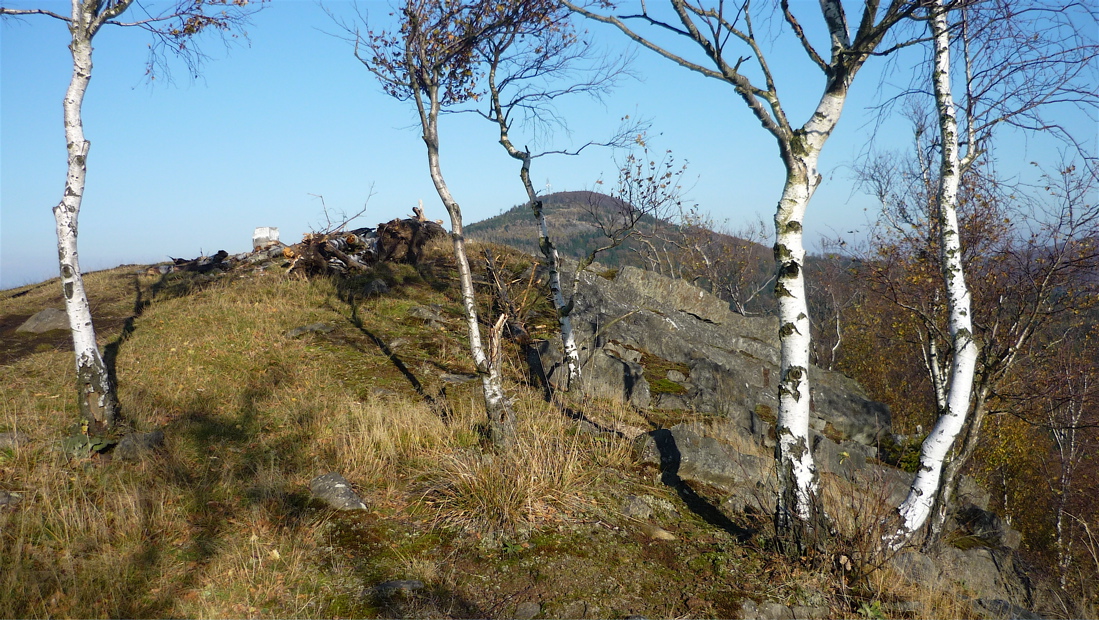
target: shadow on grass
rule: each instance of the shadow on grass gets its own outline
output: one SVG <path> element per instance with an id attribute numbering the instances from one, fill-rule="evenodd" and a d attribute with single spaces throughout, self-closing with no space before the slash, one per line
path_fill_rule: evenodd
<path id="1" fill-rule="evenodd" d="M 287 426 L 296 429 L 264 442 L 263 405 L 286 374 L 276 366 L 242 392 L 238 402 L 228 407 L 201 393 L 182 403 L 183 414 L 164 429 L 170 440 L 184 445 L 153 460 L 161 481 L 172 489 L 168 495 L 181 497 L 186 510 L 187 534 L 163 533 L 163 524 L 151 523 L 154 510 L 143 510 L 143 530 L 147 536 L 143 549 L 131 557 L 119 576 L 123 604 L 105 612 L 112 617 L 166 617 L 179 613 L 175 603 L 183 596 L 195 596 L 197 587 L 212 577 L 210 566 L 230 545 L 227 537 L 232 527 L 258 519 L 280 528 L 291 528 L 316 517 L 319 509 L 304 489 L 293 489 L 284 480 L 313 466 L 309 435 L 313 416 L 307 409 Z M 165 564 L 184 567 L 168 585 L 164 586 Z"/>
<path id="2" fill-rule="evenodd" d="M 345 290 L 346 296 L 342 299 L 349 307 L 351 312 L 350 322 L 378 348 L 408 382 L 418 395 L 445 421 L 450 418 L 450 409 L 445 400 L 445 391 L 442 398 L 437 398 L 426 391 L 423 385 L 415 375 L 392 349 L 376 334 L 366 327 L 358 311 L 358 305 L 356 296 L 352 290 Z M 352 341 L 348 341 L 349 345 L 363 353 L 365 353 L 359 345 Z"/>

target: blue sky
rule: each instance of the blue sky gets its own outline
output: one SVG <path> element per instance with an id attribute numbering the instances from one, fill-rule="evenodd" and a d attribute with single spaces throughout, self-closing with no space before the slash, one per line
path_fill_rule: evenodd
<path id="1" fill-rule="evenodd" d="M 91 142 L 86 192 L 80 218 L 80 257 L 84 271 L 225 251 L 247 251 L 255 226 L 277 226 L 288 243 L 325 224 L 319 194 L 331 211 L 357 212 L 373 190 L 362 226 L 406 215 L 422 199 L 429 217 L 447 219 L 427 173 L 425 153 L 411 105 L 390 99 L 352 55 L 349 44 L 326 33 L 338 30 L 315 2 L 308 0 L 273 0 L 248 26 L 249 42 L 226 50 L 218 40 L 202 41 L 209 56 L 199 79 L 191 80 L 181 64 L 174 64 L 174 84 L 145 81 L 147 34 L 135 29 L 105 28 L 95 39 L 94 73 L 84 106 L 85 134 Z M 653 149 L 672 149 L 677 159 L 688 162 L 689 201 L 734 226 L 761 217 L 769 222 L 781 189 L 782 171 L 773 139 L 753 119 L 728 85 L 691 73 L 642 49 L 632 67 L 640 79 L 625 83 L 601 104 L 580 98 L 559 107 L 570 123 L 571 136 L 558 132 L 554 146 L 570 146 L 607 135 L 625 114 L 651 120 Z M 55 277 L 57 269 L 52 207 L 60 199 L 66 167 L 60 103 L 72 70 L 65 24 L 43 16 L 0 23 L 0 289 Z M 868 142 L 875 113 L 867 108 L 908 83 L 910 57 L 889 68 L 881 61 L 860 74 L 839 129 L 825 149 L 821 167 L 826 179 L 805 217 L 808 240 L 864 228 L 874 202 L 852 190 L 850 167 Z M 525 200 L 515 163 L 504 154 L 489 123 L 469 114 L 442 119 L 442 167 L 468 223 L 490 217 Z M 815 102 L 823 79 L 796 45 L 780 37 L 769 49 L 771 66 L 782 66 L 779 85 L 791 118 L 800 125 Z M 615 179 L 614 153 L 591 149 L 581 157 L 540 158 L 531 173 L 537 188 L 557 190 L 593 189 L 598 178 Z M 1029 161 L 1050 157 L 1054 148 L 1038 139 L 1016 139 L 1007 156 L 1000 155 L 1000 169 L 1023 170 Z M 615 30 L 590 23 L 591 36 L 610 54 L 632 49 Z M 67 14 L 68 2 L 2 0 L 5 6 L 40 6 Z M 373 23 L 387 24 L 389 8 L 384 2 L 362 2 Z M 908 139 L 904 124 L 887 125 L 882 139 L 902 144 Z M 820 20 L 816 2 L 795 2 L 807 20 Z M 355 8 L 347 2 L 329 2 L 328 8 L 351 19 Z M 1078 117 L 1085 140 L 1096 131 Z"/>

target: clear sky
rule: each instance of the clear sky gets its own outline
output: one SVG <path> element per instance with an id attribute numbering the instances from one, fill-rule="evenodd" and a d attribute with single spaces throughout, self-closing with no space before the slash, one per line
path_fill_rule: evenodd
<path id="1" fill-rule="evenodd" d="M 427 172 L 425 151 L 411 105 L 388 98 L 353 55 L 349 43 L 327 34 L 338 30 L 315 1 L 272 0 L 248 26 L 248 43 L 227 49 L 215 38 L 201 41 L 209 56 L 198 79 L 189 79 L 182 64 L 174 64 L 174 83 L 145 80 L 147 34 L 137 29 L 105 28 L 95 37 L 94 73 L 84 105 L 85 134 L 91 142 L 86 192 L 80 217 L 80 258 L 84 271 L 226 250 L 232 254 L 250 249 L 253 228 L 275 225 L 290 244 L 325 224 L 319 194 L 331 211 L 357 212 L 370 196 L 360 227 L 407 215 L 421 199 L 430 218 L 447 219 Z M 688 162 L 689 201 L 734 226 L 761 217 L 770 222 L 784 178 L 774 142 L 726 84 L 694 74 L 641 49 L 632 67 L 640 79 L 626 83 L 602 103 L 581 99 L 558 106 L 570 124 L 571 136 L 558 132 L 554 146 L 571 146 L 608 135 L 624 114 L 651 120 L 654 150 L 672 149 L 677 159 Z M 67 29 L 59 20 L 36 16 L 0 23 L 0 289 L 52 278 L 58 272 L 52 208 L 60 199 L 67 165 L 60 104 L 71 74 Z M 807 241 L 864 228 L 875 204 L 852 189 L 850 167 L 870 139 L 875 113 L 868 108 L 907 84 L 915 56 L 888 65 L 880 61 L 860 73 L 837 133 L 826 146 L 820 167 L 827 181 L 815 197 L 806 218 Z M 442 167 L 468 223 L 484 219 L 524 201 L 516 163 L 505 155 L 489 122 L 471 115 L 455 115 L 441 120 Z M 800 125 L 816 102 L 823 79 L 796 44 L 780 37 L 768 49 L 772 66 L 781 67 L 779 87 L 792 120 Z M 614 153 L 591 149 L 582 156 L 538 159 L 531 173 L 538 190 L 594 189 L 598 178 L 615 179 Z M 999 164 L 1012 171 L 1055 152 L 1040 140 L 1019 141 Z M 584 25 L 609 55 L 633 49 L 616 30 L 596 24 Z M 0 0 L 5 7 L 45 7 L 67 15 L 69 2 Z M 360 2 L 374 24 L 389 25 L 387 2 Z M 817 1 L 797 0 L 794 5 L 808 23 L 820 20 Z M 907 141 L 907 127 L 898 121 L 882 130 L 886 140 Z M 347 2 L 327 2 L 331 10 L 351 20 L 355 8 Z M 1083 125 L 1080 134 L 1094 137 L 1095 126 Z"/>

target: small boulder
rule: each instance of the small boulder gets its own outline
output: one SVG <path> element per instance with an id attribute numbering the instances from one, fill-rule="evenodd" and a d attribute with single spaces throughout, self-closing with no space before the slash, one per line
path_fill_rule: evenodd
<path id="1" fill-rule="evenodd" d="M 513 616 L 516 620 L 532 620 L 538 616 L 541 612 L 541 606 L 538 602 L 532 601 L 528 601 L 519 604 L 516 608 L 515 612 Z"/>
<path id="2" fill-rule="evenodd" d="M 0 511 L 10 510 L 14 510 L 23 498 L 21 494 L 2 490 L 0 490 Z"/>
<path id="3" fill-rule="evenodd" d="M 382 295 L 389 292 L 389 288 L 385 281 L 381 279 L 375 279 L 363 286 L 363 295 L 367 296 L 367 297 L 375 295 Z"/>
<path id="4" fill-rule="evenodd" d="M 959 508 L 955 517 L 962 531 L 977 540 L 990 547 L 1004 547 L 1017 550 L 1021 542 L 1021 534 L 1009 525 L 995 513 L 971 504 Z"/>
<path id="5" fill-rule="evenodd" d="M 56 330 L 69 330 L 70 326 L 66 312 L 64 310 L 53 308 L 48 308 L 39 312 L 32 316 L 16 329 L 16 332 L 22 332 L 38 334 Z"/>
<path id="6" fill-rule="evenodd" d="M 652 515 L 652 507 L 640 497 L 633 495 L 628 495 L 623 502 L 622 511 L 623 515 L 630 518 L 647 519 Z"/>
<path id="7" fill-rule="evenodd" d="M 456 384 L 462 384 L 471 382 L 477 379 L 479 375 L 475 374 L 444 373 L 443 373 L 439 376 L 441 380 L 447 383 Z"/>
<path id="8" fill-rule="evenodd" d="M 431 325 L 435 323 L 445 323 L 446 319 L 436 310 L 425 306 L 411 306 L 407 312 L 408 316 L 420 319 Z"/>
<path id="9" fill-rule="evenodd" d="M 365 503 L 352 489 L 350 484 L 341 474 L 334 472 L 329 473 L 315 478 L 310 482 L 310 490 L 316 498 L 338 510 L 365 510 L 367 507 Z"/>
<path id="10" fill-rule="evenodd" d="M 381 597 L 402 596 L 407 596 L 416 591 L 424 589 L 425 585 L 421 580 L 390 580 L 376 585 L 363 591 L 363 596 L 372 595 Z"/>

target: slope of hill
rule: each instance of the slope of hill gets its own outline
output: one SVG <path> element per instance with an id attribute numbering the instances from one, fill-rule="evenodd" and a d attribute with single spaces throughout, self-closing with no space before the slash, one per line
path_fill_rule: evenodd
<path id="1" fill-rule="evenodd" d="M 118 379 L 125 417 L 136 431 L 163 431 L 163 445 L 153 452 L 83 451 L 63 443 L 77 417 L 72 356 L 63 331 L 34 336 L 15 334 L 18 318 L 61 303 L 57 281 L 5 292 L 0 304 L 0 373 L 0 617 L 629 617 L 833 617 L 890 613 L 921 617 L 972 617 L 974 607 L 946 581 L 910 588 L 887 567 L 873 579 L 856 578 L 839 561 L 867 562 L 855 540 L 837 540 L 823 553 L 792 559 L 771 549 L 766 512 L 731 509 L 727 495 L 703 483 L 684 484 L 678 475 L 703 464 L 693 448 L 672 468 L 637 457 L 634 442 L 599 427 L 635 426 L 646 430 L 691 421 L 692 434 L 716 421 L 715 415 L 672 409 L 655 418 L 608 399 L 571 403 L 587 420 L 577 422 L 541 400 L 519 364 L 508 362 L 508 390 L 519 415 L 519 449 L 501 455 L 485 448 L 480 429 L 483 417 L 465 338 L 455 267 L 445 243 L 439 243 L 420 265 L 382 264 L 353 278 L 288 278 L 276 265 L 253 265 L 222 274 L 173 273 L 155 277 L 129 266 L 89 275 L 87 281 L 103 347 Z M 520 284 L 512 299 L 526 305 L 534 337 L 551 338 L 552 313 L 544 290 L 524 291 L 531 258 L 496 246 L 504 271 Z M 345 475 L 369 509 L 336 513 L 310 494 L 310 480 L 331 471 Z M 623 349 L 654 374 L 653 385 L 686 380 L 682 368 Z M 504 360 L 520 359 L 517 351 L 505 349 Z M 716 446 L 709 437 L 689 447 Z"/>

